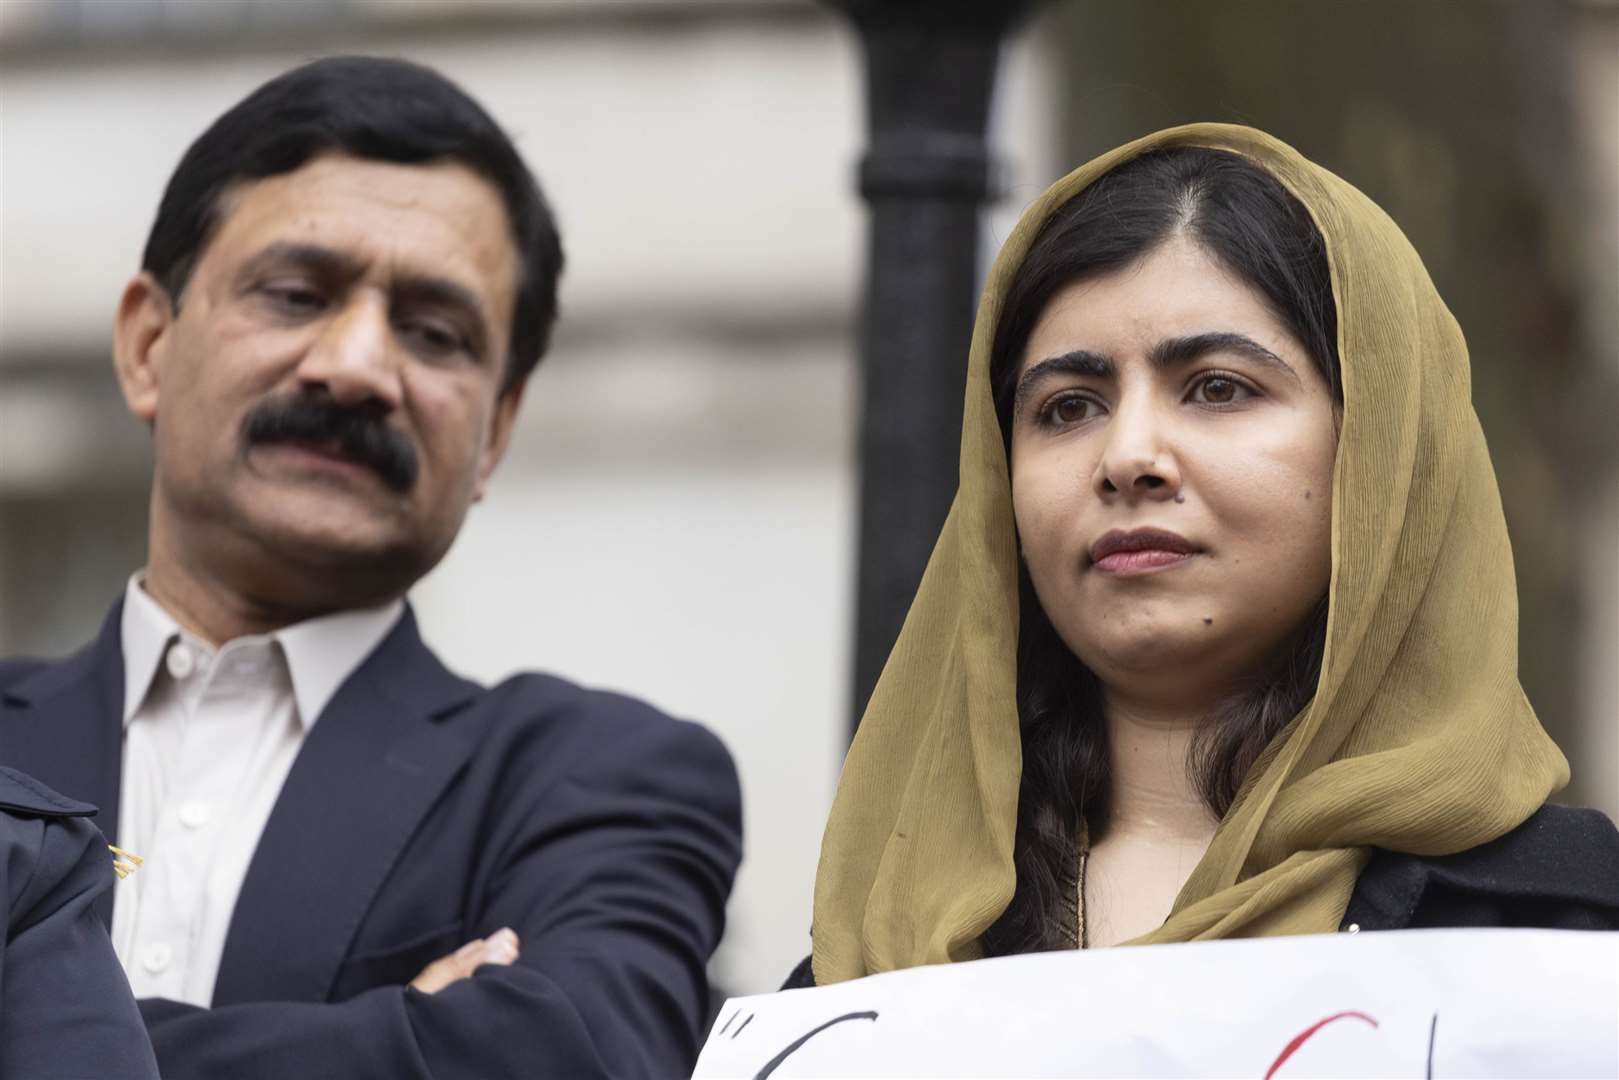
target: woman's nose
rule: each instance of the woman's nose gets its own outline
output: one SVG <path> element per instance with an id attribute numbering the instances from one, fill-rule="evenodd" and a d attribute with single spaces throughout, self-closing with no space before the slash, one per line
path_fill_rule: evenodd
<path id="1" fill-rule="evenodd" d="M 1094 477 L 1094 486 L 1100 496 L 1108 500 L 1146 499 L 1156 501 L 1169 501 L 1181 492 L 1181 476 L 1166 419 L 1151 402 L 1129 403 L 1121 401 L 1108 422 L 1105 446 Z"/>

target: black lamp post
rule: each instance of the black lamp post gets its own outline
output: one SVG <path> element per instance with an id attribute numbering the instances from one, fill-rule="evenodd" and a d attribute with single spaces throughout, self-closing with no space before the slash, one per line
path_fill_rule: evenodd
<path id="1" fill-rule="evenodd" d="M 955 492 L 966 363 L 975 306 L 981 207 L 992 197 L 994 169 L 985 127 L 1004 37 L 1033 0 L 827 0 L 849 16 L 863 43 L 867 81 L 869 145 L 860 167 L 860 192 L 870 206 L 870 242 L 861 336 L 863 395 L 854 722 L 858 721 L 895 640 Z"/>

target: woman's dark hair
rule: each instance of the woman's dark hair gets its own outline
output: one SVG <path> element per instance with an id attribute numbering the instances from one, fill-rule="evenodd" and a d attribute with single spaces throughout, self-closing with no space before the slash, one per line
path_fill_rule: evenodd
<path id="1" fill-rule="evenodd" d="M 176 308 L 202 252 L 219 226 L 223 195 L 233 183 L 290 173 L 322 153 L 339 152 L 360 158 L 407 164 L 446 160 L 461 163 L 493 184 L 503 199 L 520 264 L 503 391 L 531 372 L 546 348 L 557 311 L 556 290 L 564 259 L 555 222 L 537 183 L 510 140 L 482 108 L 455 84 L 429 68 L 396 59 L 347 56 L 316 60 L 270 80 L 217 119 L 188 149 L 168 183 L 146 245 L 142 265 L 165 288 Z"/>
<path id="2" fill-rule="evenodd" d="M 990 378 L 1004 441 L 1010 446 L 1013 395 L 1028 337 L 1054 294 L 1074 282 L 1125 268 L 1173 237 L 1186 236 L 1257 291 L 1310 354 L 1337 400 L 1341 401 L 1336 315 L 1324 242 L 1304 206 L 1271 175 L 1235 153 L 1180 146 L 1150 151 L 1112 170 L 1058 209 L 1037 235 L 1005 296 L 993 344 Z M 1080 824 L 1103 827 L 1109 793 L 1109 752 L 1098 681 L 1063 642 L 1044 614 L 1024 566 L 1021 570 L 1017 692 L 1023 759 L 1014 860 L 1018 885 L 1011 904 L 984 936 L 985 950 L 994 956 L 1070 946 Z M 1273 737 L 1303 708 L 1315 691 L 1325 637 L 1326 599 L 1248 688 L 1226 703 L 1195 739 L 1187 765 L 1205 801 L 1218 816 L 1228 812 L 1248 772 Z"/>

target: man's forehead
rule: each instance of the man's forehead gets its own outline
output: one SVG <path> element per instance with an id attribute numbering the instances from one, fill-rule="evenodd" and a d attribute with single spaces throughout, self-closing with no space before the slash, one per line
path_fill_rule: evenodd
<path id="1" fill-rule="evenodd" d="M 463 227 L 485 222 L 510 240 L 510 223 L 499 191 L 490 181 L 459 162 L 441 159 L 430 162 L 390 162 L 336 153 L 317 156 L 289 172 L 266 176 L 247 176 L 231 182 L 220 196 L 214 232 L 222 232 L 245 208 L 258 217 L 311 214 L 325 210 L 375 210 L 389 214 L 460 220 Z"/>
<path id="2" fill-rule="evenodd" d="M 503 303 L 510 305 L 517 276 L 518 254 L 501 194 L 490 181 L 458 162 L 443 161 L 403 164 L 328 153 L 284 174 L 236 181 L 220 197 L 210 248 L 225 247 L 239 260 L 271 245 L 302 240 L 341 250 L 360 262 L 382 259 L 422 263 L 419 269 L 470 272 L 486 277 L 489 288 L 505 285 Z"/>

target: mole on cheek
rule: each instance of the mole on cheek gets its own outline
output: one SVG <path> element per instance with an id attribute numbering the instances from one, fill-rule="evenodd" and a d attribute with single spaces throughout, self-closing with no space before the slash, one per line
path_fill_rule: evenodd
<path id="1" fill-rule="evenodd" d="M 1205 626 L 1211 626 L 1214 621 L 1212 617 L 1205 617 L 1202 621 Z"/>
<path id="2" fill-rule="evenodd" d="M 1304 492 L 1304 499 L 1307 500 L 1311 499 L 1312 493 L 1309 489 Z"/>

